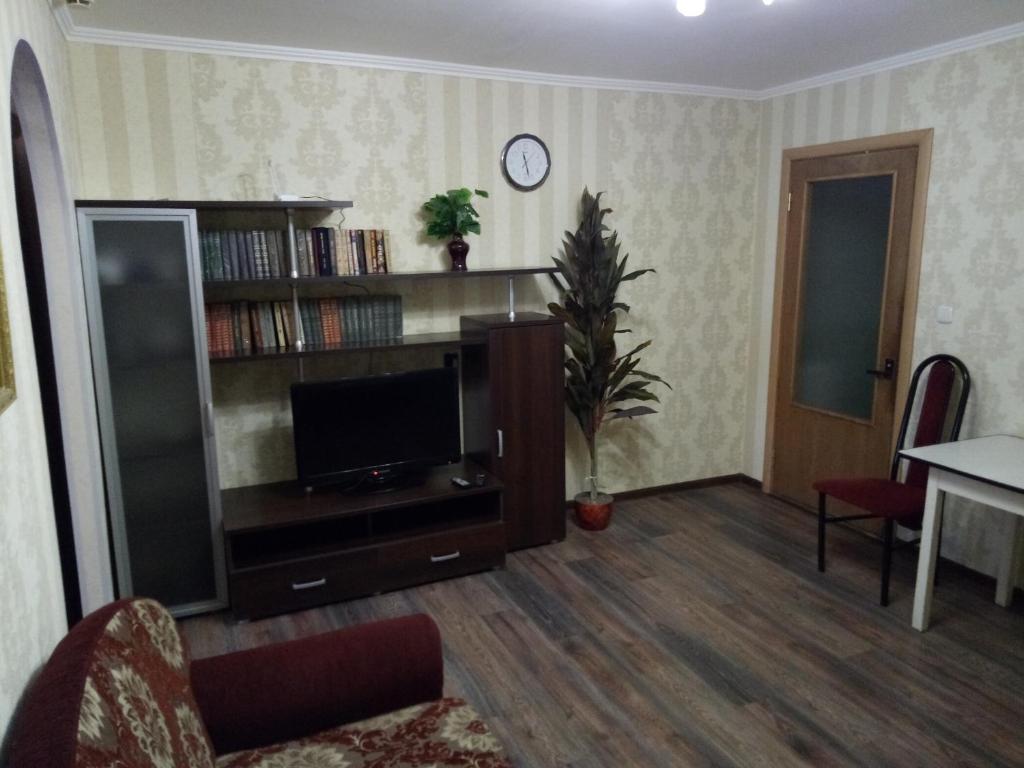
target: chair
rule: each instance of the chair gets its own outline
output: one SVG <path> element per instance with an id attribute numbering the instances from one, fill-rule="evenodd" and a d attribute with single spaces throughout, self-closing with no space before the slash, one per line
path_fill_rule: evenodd
<path id="1" fill-rule="evenodd" d="M 10 733 L 8 765 L 25 768 L 214 768 L 384 766 L 406 768 L 430 764 L 512 768 L 501 747 L 479 715 L 463 700 L 442 697 L 443 663 L 441 639 L 435 623 L 425 615 L 401 617 L 192 662 L 170 614 L 152 599 L 125 599 L 99 609 L 76 625 L 58 646 L 26 693 Z"/>
<path id="2" fill-rule="evenodd" d="M 970 376 L 964 364 L 952 355 L 938 354 L 927 358 L 914 370 L 888 478 L 840 478 L 817 481 L 812 486 L 819 493 L 818 516 L 818 571 L 825 572 L 825 530 L 828 523 L 874 518 L 884 518 L 882 575 L 880 604 L 887 607 L 895 524 L 916 531 L 921 530 L 928 473 L 927 465 L 899 457 L 899 451 L 906 447 L 916 447 L 957 440 L 970 390 Z M 826 499 L 828 495 L 864 510 L 865 514 L 831 517 L 826 514 Z M 913 441 L 907 445 L 908 427 L 915 408 L 919 384 L 926 370 L 928 374 Z M 902 482 L 898 479 L 903 462 L 908 465 Z M 941 553 L 941 527 L 939 537 Z"/>

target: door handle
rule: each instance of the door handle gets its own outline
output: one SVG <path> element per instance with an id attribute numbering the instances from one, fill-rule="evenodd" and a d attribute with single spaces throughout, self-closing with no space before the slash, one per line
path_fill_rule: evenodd
<path id="1" fill-rule="evenodd" d="M 497 431 L 497 458 L 503 458 L 504 451 L 503 440 L 503 430 L 499 429 Z"/>
<path id="2" fill-rule="evenodd" d="M 461 557 L 461 552 L 457 550 L 454 552 L 443 555 L 430 555 L 430 563 L 441 563 L 457 559 Z"/>
<path id="3" fill-rule="evenodd" d="M 326 585 L 326 578 L 320 578 L 315 580 L 304 582 L 300 582 L 292 583 L 291 587 L 293 591 L 299 591 L 317 588 Z"/>
<path id="4" fill-rule="evenodd" d="M 869 369 L 865 371 L 867 373 L 881 379 L 892 379 L 894 374 L 895 362 L 892 358 L 885 358 L 884 365 L 881 370 L 875 369 Z"/>

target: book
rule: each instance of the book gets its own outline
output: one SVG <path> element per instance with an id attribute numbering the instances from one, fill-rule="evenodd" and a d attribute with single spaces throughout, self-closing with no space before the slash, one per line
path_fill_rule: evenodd
<path id="1" fill-rule="evenodd" d="M 213 232 L 206 232 L 207 248 L 208 246 L 212 268 L 212 279 L 217 280 L 221 280 L 225 279 L 224 264 L 220 257 L 218 244 L 214 242 Z"/>
<path id="2" fill-rule="evenodd" d="M 379 230 L 377 233 L 376 246 L 377 244 L 377 273 L 387 273 L 385 257 L 385 235 L 383 230 Z"/>
<path id="3" fill-rule="evenodd" d="M 270 269 L 266 244 L 265 233 L 258 230 L 252 230 L 252 238 L 254 251 L 257 268 L 257 275 L 261 280 L 270 277 Z"/>
<path id="4" fill-rule="evenodd" d="M 333 274 L 338 275 L 343 275 L 347 273 L 344 267 L 344 261 L 340 253 L 338 246 L 339 239 L 338 236 L 338 230 L 332 227 L 327 230 L 330 250 L 332 258 Z"/>
<path id="5" fill-rule="evenodd" d="M 391 257 L 391 247 L 390 234 L 389 230 L 383 230 L 384 247 L 383 268 L 383 272 L 388 273 Z"/>
<path id="6" fill-rule="evenodd" d="M 256 262 L 253 235 L 251 231 L 247 231 L 243 233 L 244 250 L 249 267 L 250 279 L 259 279 L 261 276 Z"/>
<path id="7" fill-rule="evenodd" d="M 311 276 L 316 276 L 317 272 L 315 266 L 313 246 L 313 239 L 311 230 L 307 229 L 303 231 L 303 233 L 306 245 L 306 275 Z"/>
<path id="8" fill-rule="evenodd" d="M 324 341 L 324 345 L 338 345 L 342 341 L 341 332 L 341 325 L 338 314 L 337 303 L 337 299 L 322 299 L 319 303 L 320 322 L 323 329 Z"/>
<path id="9" fill-rule="evenodd" d="M 342 308 L 341 307 L 343 333 L 347 341 L 358 341 L 359 337 L 355 314 L 355 304 L 354 297 L 347 297 L 341 300 Z"/>
<path id="10" fill-rule="evenodd" d="M 348 249 L 349 267 L 350 269 L 349 274 L 355 275 L 359 275 L 355 239 L 355 231 L 351 229 L 347 230 L 348 238 Z"/>
<path id="11" fill-rule="evenodd" d="M 279 277 L 289 277 L 291 272 L 287 232 L 280 230 L 273 230 L 273 235 L 279 259 Z"/>
<path id="12" fill-rule="evenodd" d="M 373 296 L 371 304 L 371 327 L 372 329 L 371 338 L 375 340 L 384 340 L 390 338 L 387 326 L 387 308 L 388 296 Z"/>
<path id="13" fill-rule="evenodd" d="M 317 274 L 320 276 L 330 276 L 333 274 L 331 253 L 329 247 L 329 240 L 327 234 L 327 229 L 323 227 L 315 227 L 312 231 L 314 239 L 314 251 L 317 261 Z"/>
<path id="14" fill-rule="evenodd" d="M 238 281 L 241 277 L 241 273 L 239 259 L 232 232 L 230 231 L 220 231 L 218 235 L 220 242 L 221 252 L 227 254 L 226 260 L 229 267 L 230 279 Z"/>
<path id="15" fill-rule="evenodd" d="M 303 230 L 296 230 L 296 268 L 299 276 L 307 276 L 305 267 L 306 253 L 306 242 Z"/>
<path id="16" fill-rule="evenodd" d="M 266 244 L 269 276 L 272 278 L 280 278 L 282 275 L 280 269 L 280 257 L 277 246 L 277 241 L 274 230 L 264 232 L 261 236 L 264 238 Z"/>
<path id="17" fill-rule="evenodd" d="M 252 353 L 252 340 L 249 305 L 247 301 L 240 302 L 238 319 L 240 327 L 240 337 L 241 343 L 239 352 L 246 354 Z"/>
<path id="18" fill-rule="evenodd" d="M 288 340 L 286 335 L 283 311 L 283 302 L 274 302 L 273 307 L 276 338 L 278 348 L 287 348 L 288 344 Z"/>

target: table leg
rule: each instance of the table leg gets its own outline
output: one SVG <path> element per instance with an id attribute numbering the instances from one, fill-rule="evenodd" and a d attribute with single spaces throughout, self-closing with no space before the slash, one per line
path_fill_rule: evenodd
<path id="1" fill-rule="evenodd" d="M 933 467 L 930 472 L 927 486 L 914 601 L 912 615 L 912 626 L 919 631 L 925 631 L 928 626 L 931 608 L 934 575 L 942 515 L 943 511 L 940 497 L 943 492 L 939 490 L 936 475 L 940 473 Z"/>
<path id="2" fill-rule="evenodd" d="M 1002 607 L 1009 607 L 1012 601 L 1014 589 L 1014 581 L 1017 571 L 1017 566 L 1020 549 L 1020 526 L 1021 518 L 1016 514 L 1007 514 L 1003 538 L 1003 551 L 997 573 L 997 586 L 995 602 Z"/>

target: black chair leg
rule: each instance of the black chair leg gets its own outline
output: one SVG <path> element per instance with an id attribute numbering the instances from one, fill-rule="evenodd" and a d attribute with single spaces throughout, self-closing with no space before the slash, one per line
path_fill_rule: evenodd
<path id="1" fill-rule="evenodd" d="M 826 495 L 823 493 L 819 493 L 818 516 L 818 535 L 817 566 L 819 572 L 825 572 L 825 544 L 826 514 Z"/>
<path id="2" fill-rule="evenodd" d="M 884 525 L 883 548 L 882 574 L 880 604 L 884 607 L 887 607 L 889 603 L 889 588 L 894 531 L 894 522 L 891 518 L 886 520 Z"/>

